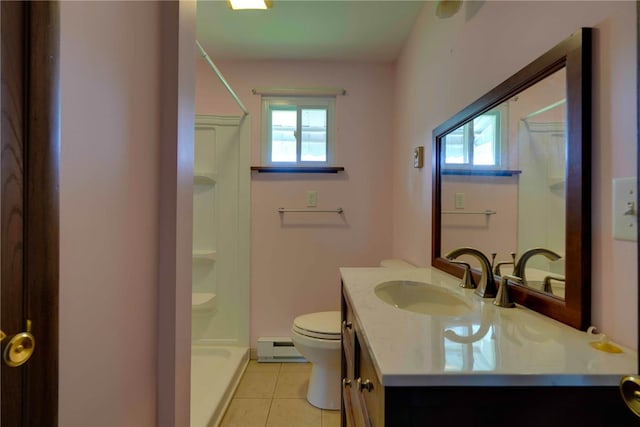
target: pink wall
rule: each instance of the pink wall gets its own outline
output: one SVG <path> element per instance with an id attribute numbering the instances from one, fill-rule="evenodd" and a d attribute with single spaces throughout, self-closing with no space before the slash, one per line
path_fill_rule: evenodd
<path id="1" fill-rule="evenodd" d="M 166 200 L 167 185 L 160 182 L 160 160 L 168 162 L 160 147 L 176 146 L 177 126 L 172 137 L 165 135 L 167 120 L 178 122 L 177 113 L 167 119 L 165 108 L 168 102 L 178 103 L 178 89 L 184 90 L 190 112 L 193 108 L 193 90 L 188 91 L 189 72 L 166 86 L 168 67 L 159 73 L 163 59 L 177 67 L 177 45 L 171 50 L 160 36 L 163 30 L 177 39 L 178 5 L 166 6 L 156 2 L 61 2 L 61 80 L 60 291 L 60 352 L 59 425 L 72 427 L 117 426 L 188 425 L 189 408 L 190 278 L 191 213 L 181 214 L 182 207 L 191 207 L 190 193 L 183 198 L 184 186 L 175 180 L 176 170 L 182 171 L 187 189 L 192 186 L 191 152 L 187 149 L 181 159 L 174 149 L 172 170 L 163 162 L 163 177 L 174 173 L 173 204 L 163 205 L 186 227 L 188 239 L 186 245 L 174 227 L 173 251 L 185 254 L 182 267 L 178 256 L 173 258 L 174 277 L 162 283 L 174 291 L 164 308 L 175 322 L 158 326 L 158 312 L 159 216 L 160 201 Z M 158 335 L 171 334 L 170 382 L 161 383 L 162 375 L 158 375 Z M 174 397 L 178 402 L 170 420 L 157 413 L 159 402 L 173 404 Z M 194 35 L 185 39 L 192 51 L 185 63 L 192 67 Z M 193 135 L 192 113 L 185 129 Z M 158 397 L 159 382 L 165 397 Z M 166 24 L 172 21 L 173 29 L 167 30 Z M 181 336 L 187 347 L 181 346 Z"/>
<path id="2" fill-rule="evenodd" d="M 430 265 L 431 195 L 431 172 L 430 163 L 422 170 L 406 168 L 406 159 L 414 146 L 424 144 L 427 158 L 431 156 L 432 130 L 441 123 L 582 26 L 595 27 L 594 48 L 594 109 L 593 188 L 593 306 L 592 323 L 619 342 L 635 348 L 637 339 L 637 248 L 635 243 L 612 240 L 611 230 L 612 178 L 636 175 L 636 20 L 635 2 L 466 2 L 461 11 L 450 19 L 442 20 L 435 17 L 435 2 L 429 2 L 421 12 L 397 66 L 394 139 L 393 214 L 393 255 L 420 265 Z M 424 230 L 424 238 L 417 239 L 415 230 Z"/>
<path id="3" fill-rule="evenodd" d="M 459 192 L 464 194 L 465 200 L 465 211 L 477 211 L 494 210 L 495 215 L 444 214 L 441 223 L 442 233 L 441 252 L 444 254 L 462 246 L 470 246 L 480 250 L 486 254 L 497 253 L 498 262 L 511 260 L 509 253 L 517 248 L 517 224 L 518 176 L 494 176 L 484 177 L 480 176 L 444 175 L 442 181 L 442 200 L 441 208 L 443 212 L 454 212 L 459 210 L 455 208 L 455 194 Z M 459 259 L 470 263 L 470 265 L 479 267 L 479 263 L 474 257 L 464 256 Z"/>
<path id="4" fill-rule="evenodd" d="M 252 165 L 260 164 L 260 97 L 250 93 L 255 86 L 296 87 L 344 87 L 349 94 L 337 97 L 337 164 L 345 167 L 346 171 L 335 175 L 296 175 L 252 174 L 251 191 L 251 346 L 255 347 L 259 336 L 288 336 L 294 316 L 312 311 L 339 310 L 339 266 L 375 266 L 391 252 L 391 180 L 391 140 L 392 134 L 393 74 L 391 65 L 267 61 L 263 62 L 221 62 L 216 64 L 252 114 Z M 240 111 L 202 59 L 197 61 L 196 110 L 198 114 L 238 115 Z M 344 216 L 333 214 L 286 214 L 281 217 L 276 211 L 277 207 L 304 208 L 306 190 L 316 190 L 318 194 L 318 208 L 344 208 Z"/>
<path id="5" fill-rule="evenodd" d="M 195 50 L 196 3 L 192 1 L 161 2 L 162 19 L 160 44 L 162 48 L 161 77 L 161 100 L 160 175 L 159 231 L 157 341 L 157 426 L 189 426 L 190 408 L 190 397 L 192 282 L 192 270 L 194 134 Z"/>

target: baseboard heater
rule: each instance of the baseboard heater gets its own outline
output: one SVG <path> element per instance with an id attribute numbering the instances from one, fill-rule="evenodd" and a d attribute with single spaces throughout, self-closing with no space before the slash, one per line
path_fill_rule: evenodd
<path id="1" fill-rule="evenodd" d="M 306 362 L 306 360 L 295 348 L 290 337 L 262 337 L 258 339 L 257 350 L 257 358 L 258 362 Z"/>

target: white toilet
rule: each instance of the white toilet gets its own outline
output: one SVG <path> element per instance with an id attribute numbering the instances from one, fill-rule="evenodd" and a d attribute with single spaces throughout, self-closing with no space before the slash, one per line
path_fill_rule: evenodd
<path id="1" fill-rule="evenodd" d="M 315 407 L 334 410 L 340 409 L 341 392 L 340 388 L 341 384 L 340 356 L 341 344 L 341 315 L 339 311 L 328 311 L 301 315 L 295 318 L 292 329 L 292 340 L 295 347 L 312 365 L 312 370 L 307 393 L 307 400 Z"/>

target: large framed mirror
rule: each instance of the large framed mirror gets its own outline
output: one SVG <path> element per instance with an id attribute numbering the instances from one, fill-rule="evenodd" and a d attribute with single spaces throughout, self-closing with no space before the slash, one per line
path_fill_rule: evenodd
<path id="1" fill-rule="evenodd" d="M 591 186 L 591 29 L 584 27 L 433 130 L 433 213 L 432 266 L 462 278 L 465 267 L 444 257 L 449 251 L 461 247 L 472 247 L 481 251 L 490 259 L 496 253 L 493 268 L 501 264 L 495 276 L 497 286 L 501 275 L 513 275 L 515 262 L 525 253 L 532 254 L 520 276 L 527 276 L 523 281 L 510 280 L 507 285 L 514 301 L 578 329 L 586 329 L 590 323 Z M 479 277 L 479 263 L 468 257 L 474 276 Z"/>

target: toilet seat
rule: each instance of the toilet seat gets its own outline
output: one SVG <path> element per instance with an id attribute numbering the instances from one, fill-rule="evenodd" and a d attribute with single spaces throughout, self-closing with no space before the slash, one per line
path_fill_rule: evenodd
<path id="1" fill-rule="evenodd" d="M 329 340 L 341 340 L 341 334 L 340 327 L 341 313 L 338 311 L 327 311 L 307 314 L 296 317 L 294 320 L 292 329 L 295 332 L 302 335 L 318 339 Z"/>

